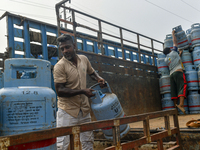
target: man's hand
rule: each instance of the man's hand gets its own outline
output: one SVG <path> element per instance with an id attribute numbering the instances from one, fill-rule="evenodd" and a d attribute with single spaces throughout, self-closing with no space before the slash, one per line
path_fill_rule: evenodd
<path id="1" fill-rule="evenodd" d="M 96 95 L 92 93 L 94 90 L 95 92 L 95 90 L 88 88 L 86 89 L 84 89 L 84 94 L 89 98 L 93 96 L 94 96 Z"/>
<path id="2" fill-rule="evenodd" d="M 181 56 L 183 51 L 182 49 L 178 49 L 179 53 L 179 56 Z"/>
<path id="3" fill-rule="evenodd" d="M 172 30 L 172 35 L 175 35 L 175 30 Z"/>
<path id="4" fill-rule="evenodd" d="M 100 78 L 99 74 L 95 71 L 91 74 L 90 75 L 91 78 L 99 83 L 100 83 L 100 87 L 102 88 L 105 87 L 105 81 L 101 76 Z"/>
<path id="5" fill-rule="evenodd" d="M 173 46 L 179 47 L 178 46 L 177 39 L 175 35 L 175 30 L 172 30 L 172 35 L 173 39 L 172 37 L 173 41 Z"/>
<path id="6" fill-rule="evenodd" d="M 99 78 L 98 81 L 99 84 L 100 82 L 100 86 L 102 89 L 105 85 L 105 80 L 103 78 Z"/>

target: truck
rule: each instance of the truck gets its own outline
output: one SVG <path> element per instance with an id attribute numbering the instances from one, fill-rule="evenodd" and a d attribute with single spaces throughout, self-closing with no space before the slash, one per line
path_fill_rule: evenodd
<path id="1" fill-rule="evenodd" d="M 161 98 L 159 86 L 159 77 L 157 67 L 157 55 L 162 52 L 163 42 L 157 40 L 130 30 L 103 20 L 80 11 L 63 5 L 69 0 L 65 0 L 56 4 L 57 26 L 22 16 L 6 12 L 2 15 L 0 19 L 6 17 L 7 21 L 7 39 L 8 43 L 6 52 L 0 55 L 2 59 L 0 65 L 3 73 L 4 65 L 4 60 L 11 58 L 34 58 L 47 60 L 51 62 L 51 68 L 53 71 L 53 67 L 62 56 L 60 50 L 57 48 L 56 37 L 64 33 L 70 34 L 74 39 L 77 46 L 77 53 L 82 54 L 87 56 L 95 70 L 103 77 L 107 80 L 113 92 L 117 95 L 124 110 L 126 117 L 100 121 L 97 121 L 92 113 L 92 122 L 90 123 L 69 127 L 55 128 L 16 135 L 0 137 L 0 149 L 7 149 L 11 146 L 49 139 L 54 139 L 59 136 L 66 135 L 70 135 L 70 148 L 76 150 L 80 149 L 80 142 L 79 133 L 85 131 L 94 130 L 96 141 L 96 149 L 101 149 L 107 147 L 106 150 L 117 149 L 142 149 L 141 145 L 150 144 L 155 141 L 158 149 L 162 150 L 165 142 L 174 141 L 170 149 L 190 149 L 187 147 L 198 147 L 195 143 L 199 142 L 197 132 L 199 130 L 185 130 L 183 138 L 180 133 L 177 111 L 175 109 L 164 111 L 161 110 Z M 119 125 L 124 124 L 129 124 L 135 122 L 142 122 L 141 129 L 136 129 L 132 128 L 126 138 L 121 140 L 119 137 Z M 98 22 L 98 28 L 93 28 L 76 21 L 76 14 L 91 18 Z M 164 118 L 164 128 L 154 130 L 150 129 L 150 120 L 156 118 Z M 107 141 L 102 137 L 102 132 L 98 129 L 112 127 L 113 131 L 113 142 Z M 104 31 L 102 27 L 103 23 L 118 29 L 119 33 L 116 35 Z M 60 9 L 71 12 L 72 20 L 69 20 L 60 18 Z M 124 36 L 126 32 L 135 36 L 135 40 L 126 39 Z M 89 87 L 95 83 L 87 77 L 87 86 Z M 173 127 L 170 127 L 170 116 L 173 117 Z M 150 43 L 146 45 L 142 43 L 145 38 Z M 51 84 L 52 82 L 52 89 L 55 89 L 52 75 Z M 83 32 L 77 30 L 77 28 L 83 28 Z M 188 139 L 183 139 L 188 135 Z M 195 132 L 190 136 L 191 132 Z"/>

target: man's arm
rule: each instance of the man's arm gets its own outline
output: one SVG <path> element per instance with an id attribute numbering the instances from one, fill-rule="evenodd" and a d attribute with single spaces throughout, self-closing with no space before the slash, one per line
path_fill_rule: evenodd
<path id="1" fill-rule="evenodd" d="M 177 40 L 175 34 L 175 30 L 172 31 L 173 42 L 173 46 L 174 46 L 178 47 Z"/>
<path id="2" fill-rule="evenodd" d="M 54 83 L 55 85 L 56 92 L 59 97 L 70 97 L 82 94 L 87 95 L 85 96 L 90 97 L 94 96 L 95 95 L 91 92 L 95 90 L 91 89 L 82 89 L 78 90 L 67 88 L 65 87 L 65 83 Z"/>
<path id="3" fill-rule="evenodd" d="M 89 75 L 91 78 L 101 84 L 100 85 L 102 88 L 105 83 L 105 80 L 101 77 L 99 75 L 95 70 L 93 73 Z"/>

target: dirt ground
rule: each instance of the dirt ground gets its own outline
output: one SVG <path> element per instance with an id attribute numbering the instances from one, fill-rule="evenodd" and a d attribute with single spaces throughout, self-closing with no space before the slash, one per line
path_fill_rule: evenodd
<path id="1" fill-rule="evenodd" d="M 195 120 L 200 119 L 200 114 L 189 114 L 187 115 L 180 115 L 178 116 L 179 122 L 179 127 L 182 128 L 187 128 L 186 123 L 189 121 L 193 119 Z M 150 129 L 153 129 L 165 127 L 164 122 L 164 117 L 159 117 L 161 118 L 150 119 Z M 143 128 L 143 122 L 141 121 L 139 122 L 129 124 L 131 128 Z M 173 127 L 174 127 L 173 122 L 173 116 L 170 116 L 170 126 Z"/>

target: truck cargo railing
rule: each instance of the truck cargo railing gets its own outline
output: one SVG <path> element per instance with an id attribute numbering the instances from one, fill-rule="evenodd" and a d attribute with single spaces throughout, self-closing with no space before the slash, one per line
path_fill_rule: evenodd
<path id="1" fill-rule="evenodd" d="M 70 135 L 70 146 L 71 150 L 80 150 L 81 146 L 80 139 L 80 132 L 90 131 L 105 128 L 112 127 L 113 133 L 113 146 L 106 148 L 106 150 L 127 150 L 133 148 L 137 150 L 141 145 L 155 141 L 157 142 L 158 148 L 159 150 L 163 150 L 163 143 L 162 138 L 168 137 L 174 135 L 175 135 L 176 139 L 176 145 L 170 148 L 169 150 L 182 149 L 180 135 L 178 118 L 176 109 L 171 110 L 160 111 L 143 114 L 128 116 L 127 117 L 108 120 L 92 122 L 78 125 L 76 126 L 62 127 L 45 130 L 38 131 L 15 135 L 0 137 L 0 150 L 7 150 L 11 146 L 17 145 L 49 139 L 55 138 L 61 136 Z M 133 122 L 143 121 L 143 125 L 144 137 L 130 142 L 125 143 L 121 143 L 120 138 L 120 133 L 119 126 L 123 124 L 133 123 Z M 165 126 L 164 130 L 154 134 L 150 134 L 150 119 L 158 118 L 159 117 L 164 117 L 165 123 L 164 121 Z M 174 127 L 170 127 L 170 123 L 169 116 L 173 115 L 173 121 Z"/>
<path id="2" fill-rule="evenodd" d="M 78 40 L 82 41 L 83 47 L 84 49 L 84 45 L 88 45 L 85 43 L 89 42 L 93 43 L 95 49 L 91 50 L 92 51 L 99 53 L 103 55 L 111 56 L 117 58 L 121 57 L 123 59 L 146 64 L 147 62 L 151 65 L 156 65 L 156 57 L 158 52 L 162 52 L 163 44 L 164 43 L 154 39 L 138 33 L 125 28 L 103 20 L 88 14 L 72 8 L 66 6 L 65 3 L 70 0 L 64 0 L 57 4 L 56 5 L 56 10 L 58 30 L 58 35 L 60 35 L 64 33 L 67 33 L 73 36 L 75 40 L 75 41 L 77 45 L 77 40 Z M 77 22 L 77 15 L 80 15 L 86 18 L 85 21 L 89 18 L 90 19 L 94 20 L 94 22 L 97 22 L 97 30 L 93 27 L 86 25 L 81 22 Z M 118 29 L 119 33 L 115 34 L 113 34 L 103 31 L 103 27 L 102 29 L 103 24 L 108 25 L 114 28 Z M 77 32 L 77 28 L 82 29 L 97 35 L 98 36 L 94 37 L 87 35 L 80 34 Z M 106 39 L 102 37 L 105 36 L 120 41 L 118 45 L 117 45 L 104 40 Z M 128 32 L 128 33 L 137 37 L 136 41 L 125 38 L 124 37 L 124 32 Z M 149 41 L 150 45 L 151 46 L 144 44 L 141 43 L 141 39 L 145 39 Z M 66 11 L 70 12 L 71 18 L 71 20 L 68 20 L 66 16 Z M 65 17 L 63 18 L 59 17 L 61 16 L 60 10 L 61 8 L 64 12 Z M 161 49 L 155 48 L 154 44 L 162 44 Z M 73 32 L 69 32 L 66 28 L 69 26 L 73 28 Z M 141 49 L 143 48 L 147 49 L 148 53 L 146 53 Z M 65 28 L 62 27 L 62 23 L 66 24 L 65 25 Z M 136 47 L 128 46 L 129 45 L 136 45 Z M 59 55 L 61 55 L 61 51 L 59 51 Z"/>

